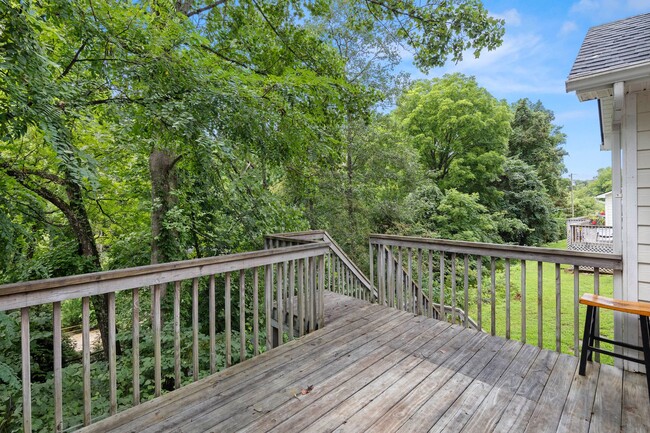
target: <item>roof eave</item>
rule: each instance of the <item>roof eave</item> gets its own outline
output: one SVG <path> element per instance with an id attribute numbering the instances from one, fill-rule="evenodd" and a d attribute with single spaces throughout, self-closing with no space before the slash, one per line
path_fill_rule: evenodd
<path id="1" fill-rule="evenodd" d="M 574 91 L 578 94 L 584 91 L 592 91 L 597 89 L 609 87 L 617 82 L 623 82 L 647 78 L 650 78 L 650 62 L 644 62 L 644 63 L 585 76 L 567 80 L 565 84 L 567 93 Z"/>

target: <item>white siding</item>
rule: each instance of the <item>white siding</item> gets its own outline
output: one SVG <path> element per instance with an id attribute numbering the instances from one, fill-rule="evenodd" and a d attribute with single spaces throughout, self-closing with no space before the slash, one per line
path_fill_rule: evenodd
<path id="1" fill-rule="evenodd" d="M 637 181 L 638 192 L 637 196 L 638 236 L 638 269 L 639 291 L 638 296 L 640 300 L 650 301 L 650 92 L 642 92 L 637 95 Z"/>

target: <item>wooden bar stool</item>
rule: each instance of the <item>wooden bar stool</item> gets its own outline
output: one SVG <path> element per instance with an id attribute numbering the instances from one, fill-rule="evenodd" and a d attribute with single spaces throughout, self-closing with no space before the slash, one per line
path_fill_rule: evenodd
<path id="1" fill-rule="evenodd" d="M 593 352 L 597 352 L 630 361 L 644 364 L 646 369 L 646 376 L 648 387 L 648 394 L 650 400 L 650 343 L 649 339 L 650 329 L 649 325 L 650 307 L 650 303 L 630 301 L 618 300 L 597 295 L 586 293 L 581 297 L 579 303 L 587 306 L 587 310 L 585 324 L 579 369 L 579 374 L 584 376 L 585 374 L 587 360 L 591 361 Z M 638 315 L 640 320 L 642 342 L 642 346 L 637 346 L 622 342 L 618 342 L 595 335 L 595 325 L 598 312 L 598 308 L 602 308 L 632 314 Z M 593 346 L 595 341 L 600 341 L 626 348 L 636 350 L 643 352 L 644 358 L 643 360 L 601 349 Z"/>

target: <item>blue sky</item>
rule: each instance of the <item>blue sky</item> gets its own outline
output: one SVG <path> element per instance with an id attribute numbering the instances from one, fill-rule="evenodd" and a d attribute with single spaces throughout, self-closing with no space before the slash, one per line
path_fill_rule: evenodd
<path id="1" fill-rule="evenodd" d="M 541 100 L 545 107 L 553 111 L 556 117 L 555 123 L 561 126 L 567 137 L 565 148 L 569 154 L 564 160 L 569 173 L 578 179 L 589 179 L 596 175 L 597 169 L 611 165 L 611 153 L 598 150 L 601 141 L 598 120 L 597 102 L 592 101 L 580 103 L 574 93 L 565 94 L 565 81 L 585 35 L 589 27 L 643 13 L 650 12 L 650 0 L 558 0 L 542 1 L 482 0 L 491 15 L 506 19 L 506 32 L 502 46 L 496 50 L 483 53 L 479 59 L 474 59 L 472 54 L 468 53 L 463 62 L 432 70 L 426 76 L 413 67 L 407 57 L 401 66 L 415 79 L 437 77 L 449 72 L 459 72 L 475 76 L 478 82 L 497 98 L 513 102 L 525 96 L 533 101 Z"/>

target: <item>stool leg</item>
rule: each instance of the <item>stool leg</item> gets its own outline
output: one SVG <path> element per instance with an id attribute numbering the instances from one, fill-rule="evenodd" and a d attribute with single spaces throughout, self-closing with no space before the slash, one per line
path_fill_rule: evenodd
<path id="1" fill-rule="evenodd" d="M 595 307 L 591 306 L 587 306 L 586 318 L 585 323 L 582 345 L 581 356 L 579 366 L 579 374 L 584 376 L 586 371 L 586 366 L 587 358 L 590 352 L 589 345 L 592 338 L 591 331 L 593 327 L 592 322 L 594 318 L 594 311 Z"/>
<path id="2" fill-rule="evenodd" d="M 642 339 L 642 344 L 644 355 L 644 360 L 646 372 L 646 376 L 648 388 L 649 398 L 650 400 L 650 352 L 649 329 L 649 322 L 647 316 L 640 316 L 641 329 Z"/>
<path id="3" fill-rule="evenodd" d="M 592 313 L 592 317 L 590 322 L 590 326 L 588 344 L 588 349 L 587 360 L 592 362 L 593 353 L 593 349 L 595 346 L 595 339 L 596 333 L 595 335 L 597 317 L 599 313 L 599 309 L 595 307 L 591 307 L 593 308 Z"/>

